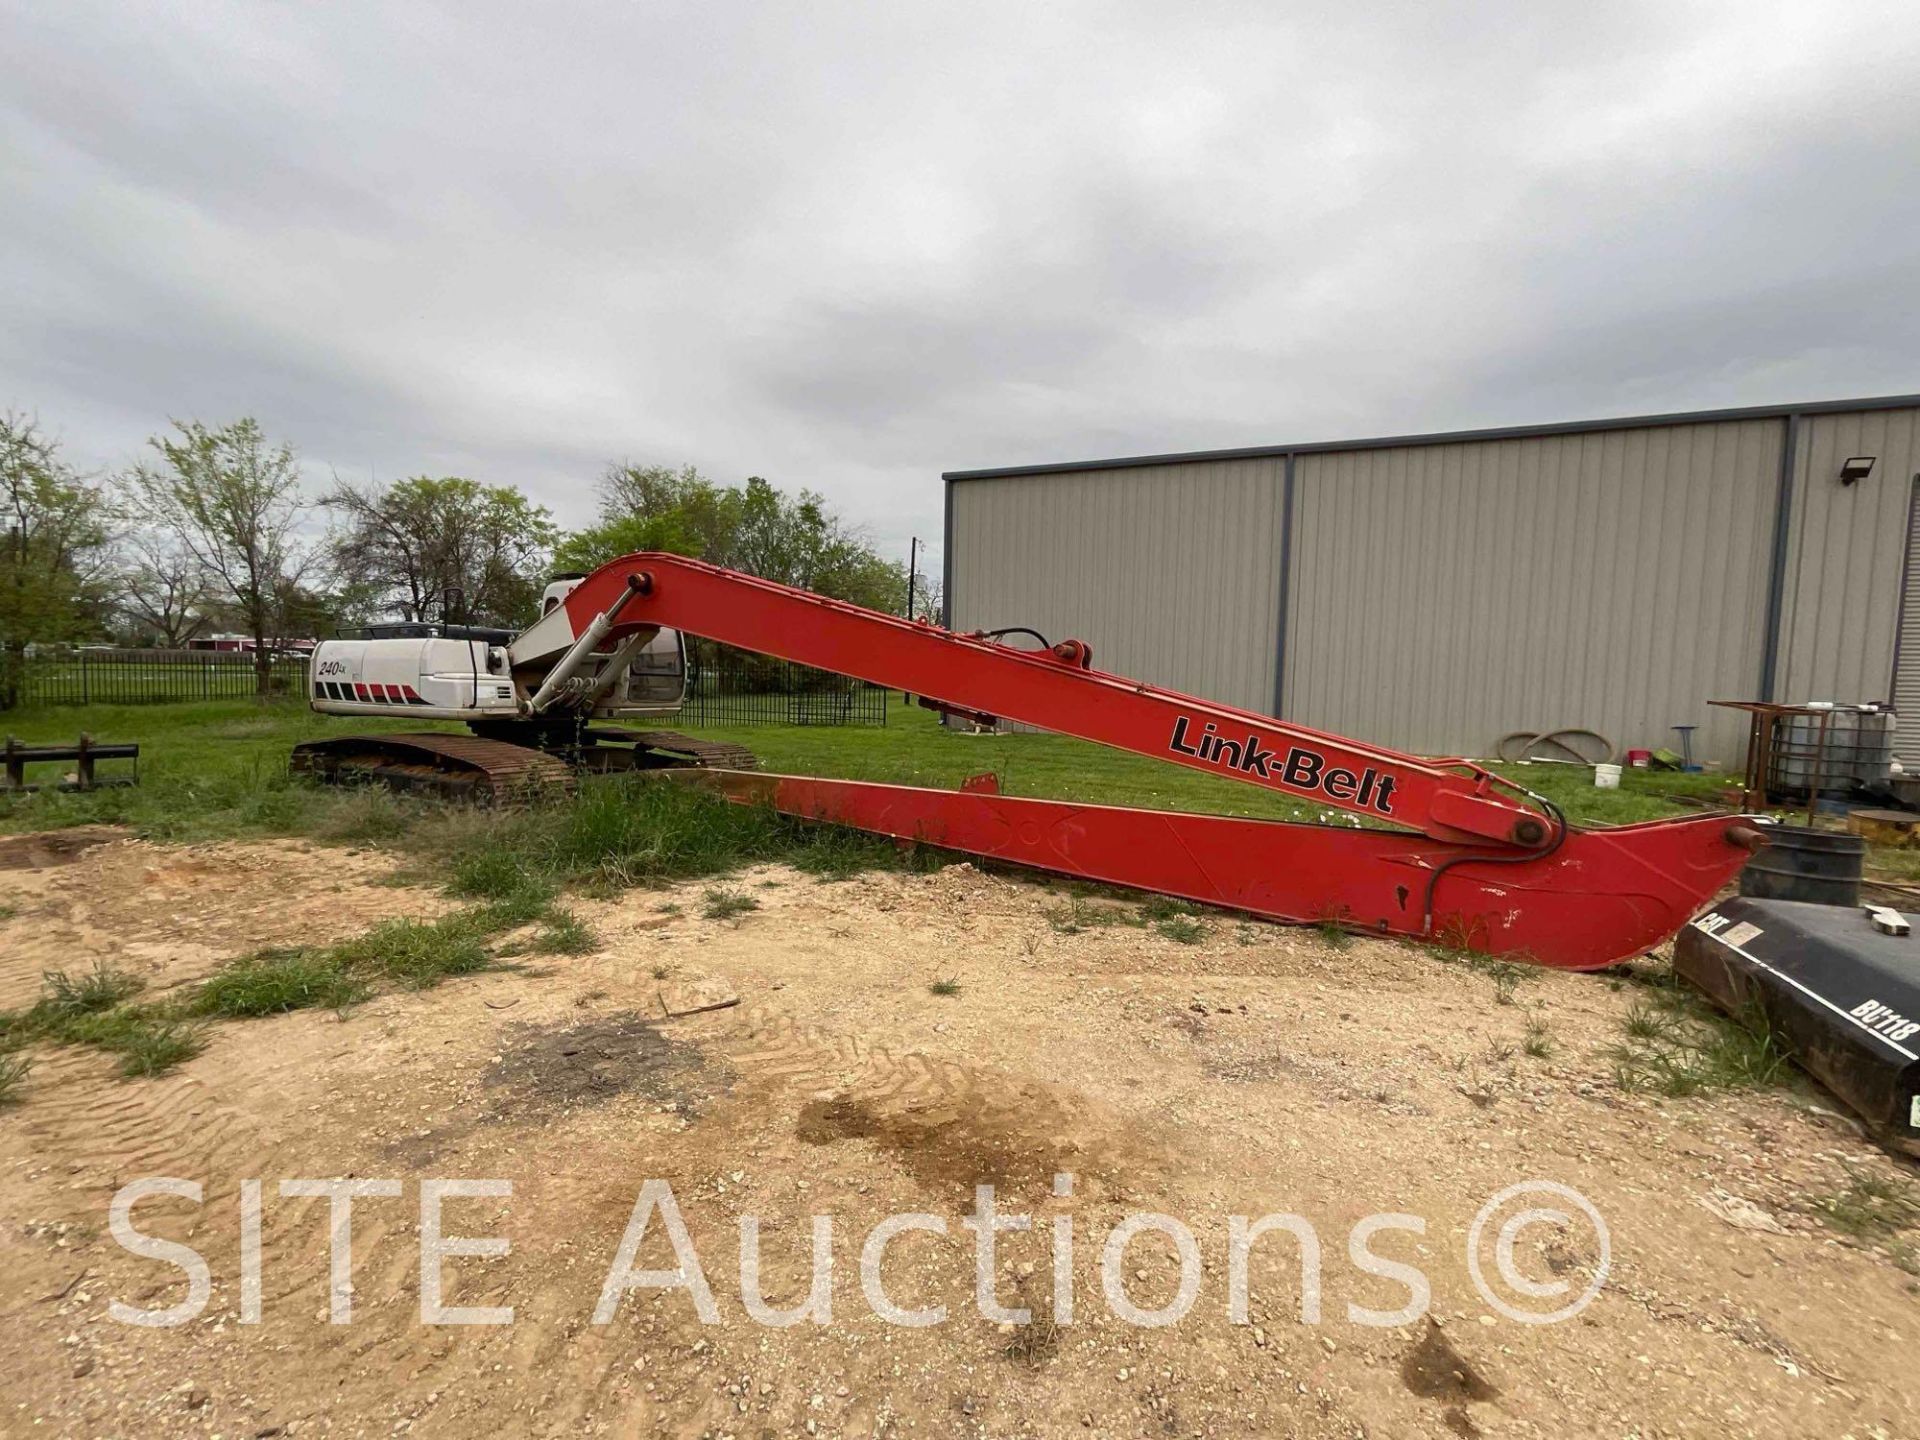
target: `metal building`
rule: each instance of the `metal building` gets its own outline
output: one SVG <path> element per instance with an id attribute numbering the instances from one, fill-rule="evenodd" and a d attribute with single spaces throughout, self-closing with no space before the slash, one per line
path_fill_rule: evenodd
<path id="1" fill-rule="evenodd" d="M 1091 642 L 1096 665 L 1229 703 L 1418 753 L 1486 755 L 1505 732 L 1575 725 L 1601 730 L 1621 746 L 1676 746 L 1675 725 L 1696 725 L 1696 755 L 1736 766 L 1744 750 L 1744 717 L 1708 706 L 1709 699 L 1901 701 L 1908 718 L 1895 752 L 1920 769 L 1920 517 L 1920 395 L 954 472 L 946 474 L 944 590 L 948 624 L 967 630 L 1022 625 Z"/>

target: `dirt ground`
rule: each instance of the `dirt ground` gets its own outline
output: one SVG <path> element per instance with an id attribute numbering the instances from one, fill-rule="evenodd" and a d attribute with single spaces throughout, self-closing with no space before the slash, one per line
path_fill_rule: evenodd
<path id="1" fill-rule="evenodd" d="M 1616 1089 L 1608 1056 L 1635 987 L 1547 973 L 1503 995 L 1487 973 L 1412 949 L 1210 917 L 1197 945 L 1125 924 L 1058 929 L 1058 893 L 962 867 L 828 883 L 770 868 L 725 882 L 760 906 L 732 921 L 702 918 L 704 882 L 579 905 L 604 946 L 330 1012 L 222 1024 L 204 1054 L 163 1079 L 123 1082 L 91 1051 L 40 1051 L 19 1105 L 0 1115 L 0 1432 L 7 1435 L 610 1434 L 732 1435 L 1901 1436 L 1920 1434 L 1920 1285 L 1884 1252 L 1838 1235 L 1806 1211 L 1859 1175 L 1912 1179 L 1810 1090 L 1657 1102 Z M 115 962 L 161 993 L 259 945 L 341 938 L 390 915 L 437 915 L 448 901 L 387 882 L 393 858 L 288 843 L 164 848 L 97 831 L 91 844 L 0 846 L 0 1007 L 31 1001 L 43 970 Z M 1491 1196 L 1531 1180 L 1572 1186 L 1607 1223 L 1610 1264 L 1590 1307 L 1559 1324 L 1522 1324 L 1489 1303 L 1467 1266 L 1468 1231 Z M 1191 1227 L 1200 1253 L 1198 1296 L 1183 1319 L 1153 1329 L 1122 1322 L 1103 1295 L 1103 1246 L 1132 1212 L 1161 1212 Z M 685 1288 L 633 1288 L 604 1325 L 594 1311 L 647 1181 L 668 1182 L 719 1313 L 705 1325 Z M 510 1180 L 511 1195 L 445 1201 L 447 1235 L 505 1237 L 507 1254 L 447 1258 L 445 1304 L 513 1307 L 512 1325 L 422 1324 L 421 1184 L 429 1178 Z M 183 1325 L 142 1328 L 111 1318 L 109 1304 L 165 1308 L 189 1294 L 182 1270 L 117 1245 L 107 1223 L 115 1191 L 147 1175 L 199 1181 L 203 1199 L 145 1199 L 133 1223 L 205 1256 L 212 1298 Z M 765 1304 L 803 1303 L 814 1215 L 832 1216 L 831 1323 L 774 1328 L 749 1317 L 741 1296 L 741 1217 L 758 1217 Z M 1301 1245 L 1279 1232 L 1254 1246 L 1246 1324 L 1230 1318 L 1229 1216 L 1302 1215 L 1320 1242 L 1320 1318 L 1304 1322 Z M 1579 1296 L 1601 1257 L 1592 1225 L 1521 1227 L 1511 1249 L 1521 1279 Z M 330 1298 L 327 1200 L 279 1194 L 282 1179 L 397 1181 L 399 1194 L 353 1202 L 350 1289 Z M 944 1218 L 947 1234 L 911 1229 L 890 1243 L 880 1273 L 894 1305 L 948 1308 L 937 1325 L 892 1325 L 862 1297 L 860 1249 L 877 1221 L 904 1211 Z M 1034 1227 L 1000 1234 L 993 1293 L 1033 1313 L 1025 1326 L 984 1319 L 975 1305 L 974 1187 Z M 1182 1275 L 1171 1242 L 1149 1229 L 1111 1267 L 1133 1307 L 1167 1306 Z M 259 1323 L 243 1323 L 241 1185 L 261 1180 Z M 1071 1234 L 1072 1319 L 1054 1313 L 1056 1220 Z M 662 1215 L 655 1213 L 633 1266 L 675 1265 Z M 1404 1219 L 1350 1253 L 1356 1222 L 1379 1212 Z M 1366 1320 L 1409 1305 L 1416 1271 L 1432 1297 L 1397 1324 Z M 1511 1206 L 1481 1233 L 1482 1273 L 1497 1276 L 1495 1237 Z M 740 1002 L 668 1020 L 676 996 Z"/>

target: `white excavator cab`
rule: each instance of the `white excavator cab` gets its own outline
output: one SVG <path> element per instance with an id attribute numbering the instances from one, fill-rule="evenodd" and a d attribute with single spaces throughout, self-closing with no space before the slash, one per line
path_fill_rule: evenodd
<path id="1" fill-rule="evenodd" d="M 309 703 L 315 711 L 333 715 L 465 722 L 471 735 L 442 730 L 345 735 L 296 745 L 292 769 L 331 782 L 365 781 L 456 795 L 496 797 L 570 789 L 575 773 L 691 766 L 752 767 L 755 758 L 743 747 L 649 728 L 639 731 L 605 723 L 668 718 L 680 713 L 687 697 L 688 669 L 683 637 L 676 628 L 654 627 L 578 642 L 562 660 L 532 641 L 582 577 L 562 574 L 547 584 L 539 617 L 524 631 L 419 622 L 376 625 L 319 644 L 309 664 Z"/>
<path id="2" fill-rule="evenodd" d="M 516 632 L 486 627 L 408 622 L 376 625 L 322 643 L 313 654 L 310 669 L 310 705 L 318 712 L 341 715 L 405 714 L 413 718 L 498 722 L 523 717 L 543 674 L 516 675 L 511 651 Z M 596 650 L 571 681 L 561 709 L 574 717 L 604 720 L 672 717 L 682 709 L 688 684 L 684 640 L 678 631 L 663 628 L 621 644 L 610 643 Z M 540 615 L 551 613 L 579 581 L 579 575 L 560 575 L 545 586 Z"/>

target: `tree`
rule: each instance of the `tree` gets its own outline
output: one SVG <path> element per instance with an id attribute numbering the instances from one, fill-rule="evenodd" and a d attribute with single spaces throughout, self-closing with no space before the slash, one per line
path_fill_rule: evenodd
<path id="1" fill-rule="evenodd" d="M 0 705 L 14 704 L 27 645 L 78 640 L 99 629 L 105 587 L 102 583 L 110 539 L 110 508 L 100 488 L 84 479 L 58 457 L 58 443 L 43 435 L 32 418 L 9 413 L 0 416 L 0 550 L 0 673 Z"/>
<path id="2" fill-rule="evenodd" d="M 726 564 L 740 524 L 741 492 L 709 481 L 690 465 L 677 470 L 658 466 L 641 467 L 628 462 L 608 466 L 601 481 L 601 520 L 603 524 L 636 517 L 669 521 L 674 551 Z"/>
<path id="3" fill-rule="evenodd" d="M 906 566 L 879 556 L 861 533 L 835 516 L 822 496 L 807 490 L 791 496 L 761 477 L 750 477 L 742 487 L 719 487 L 690 466 L 680 470 L 624 464 L 610 467 L 603 480 L 601 522 L 568 537 L 556 556 L 564 568 L 588 569 L 620 554 L 642 549 L 672 551 L 880 610 L 898 611 L 906 589 Z"/>
<path id="4" fill-rule="evenodd" d="M 908 618 L 930 619 L 938 623 L 942 617 L 943 586 L 941 576 L 922 569 L 913 576 L 911 602 L 907 610 Z"/>
<path id="5" fill-rule="evenodd" d="M 586 572 L 619 555 L 645 551 L 665 552 L 703 558 L 698 542 L 688 534 L 683 518 L 675 513 L 660 515 L 625 515 L 571 534 L 558 544 L 553 557 L 555 570 Z"/>
<path id="6" fill-rule="evenodd" d="M 330 542 L 333 563 L 341 576 L 408 620 L 438 619 L 454 623 L 523 624 L 534 614 L 543 576 L 558 532 L 548 511 L 509 486 L 486 486 L 467 478 L 418 476 L 386 486 L 337 484 L 324 502 L 344 515 L 347 528 Z"/>
<path id="7" fill-rule="evenodd" d="M 555 556 L 562 569 L 588 570 L 619 555 L 645 550 L 677 553 L 888 612 L 896 612 L 904 601 L 907 567 L 879 556 L 861 533 L 834 515 L 821 495 L 805 490 L 791 496 L 757 475 L 736 487 L 717 485 L 694 469 L 620 464 L 609 467 L 602 479 L 602 508 L 599 523 L 565 538 Z M 724 664 L 737 669 L 750 686 L 789 684 L 784 667 L 762 658 L 729 654 L 711 642 L 696 639 L 691 648 L 697 665 Z"/>
<path id="8" fill-rule="evenodd" d="M 193 564 L 216 602 L 229 606 L 253 641 L 257 694 L 270 693 L 274 647 L 289 634 L 285 602 L 298 591 L 314 557 L 298 533 L 306 512 L 298 464 L 289 446 L 270 444 L 256 421 L 249 416 L 217 430 L 198 422 L 175 422 L 172 436 L 154 436 L 149 443 L 161 461 L 136 467 L 127 481 L 132 503 L 143 520 L 172 537 Z"/>
<path id="9" fill-rule="evenodd" d="M 117 603 L 124 620 L 140 640 L 156 640 L 165 648 L 180 648 L 208 627 L 212 619 L 211 605 L 214 598 L 200 566 L 187 551 L 163 534 L 138 530 L 126 538 L 120 564 Z"/>

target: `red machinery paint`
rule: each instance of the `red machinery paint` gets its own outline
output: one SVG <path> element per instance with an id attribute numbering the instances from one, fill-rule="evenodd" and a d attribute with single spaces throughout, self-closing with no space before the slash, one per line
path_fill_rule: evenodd
<path id="1" fill-rule="evenodd" d="M 961 712 L 998 716 L 1254 784 L 1399 829 L 1303 825 L 798 777 L 708 774 L 730 798 L 1046 870 L 1192 898 L 1294 923 L 1336 922 L 1564 968 L 1594 968 L 1635 956 L 1668 937 L 1743 866 L 1760 833 L 1722 814 L 1599 830 L 1573 828 L 1550 805 L 1469 761 L 1412 757 L 1092 669 L 1089 646 L 1068 640 L 1036 653 L 902 619 L 673 555 L 622 556 L 588 575 L 563 602 L 575 636 L 631 589 L 614 634 L 657 625 L 910 692 Z"/>

